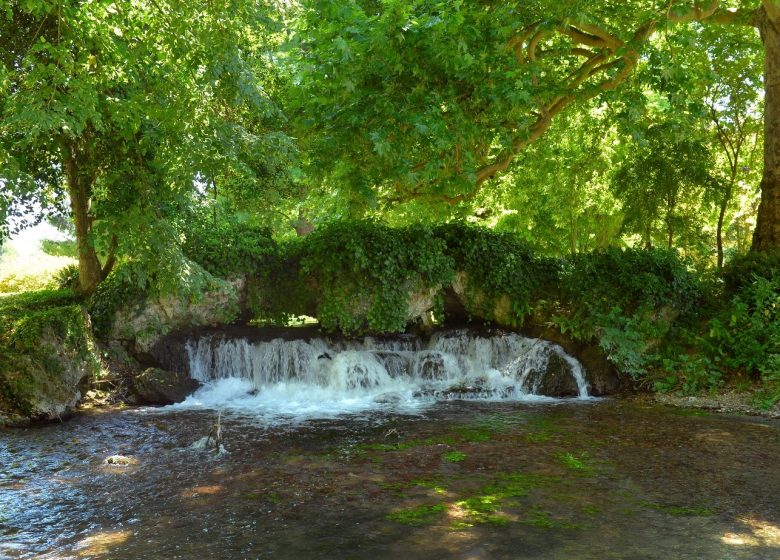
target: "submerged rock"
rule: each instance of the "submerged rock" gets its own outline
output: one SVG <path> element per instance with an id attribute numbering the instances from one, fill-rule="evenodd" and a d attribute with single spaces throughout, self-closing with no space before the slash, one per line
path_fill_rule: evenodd
<path id="1" fill-rule="evenodd" d="M 148 368 L 133 379 L 133 388 L 140 401 L 147 404 L 153 404 L 166 405 L 181 402 L 201 386 L 200 382 L 191 378 L 187 375 L 179 372 L 173 372 L 157 368 Z"/>
<path id="2" fill-rule="evenodd" d="M 131 456 L 117 455 L 113 455 L 106 458 L 104 462 L 109 465 L 118 466 L 130 466 L 135 465 L 139 462 L 135 458 Z"/>

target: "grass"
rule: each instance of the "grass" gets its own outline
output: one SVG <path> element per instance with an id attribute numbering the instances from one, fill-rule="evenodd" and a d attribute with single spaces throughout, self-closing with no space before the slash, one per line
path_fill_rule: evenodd
<path id="1" fill-rule="evenodd" d="M 8 253 L 0 258 L 0 294 L 25 292 L 45 289 L 52 286 L 54 276 L 60 270 L 77 262 L 74 258 L 63 256 L 54 256 L 43 254 L 38 254 L 33 256 L 21 257 Z"/>
<path id="2" fill-rule="evenodd" d="M 411 508 L 404 509 L 391 513 L 386 516 L 387 520 L 407 525 L 416 526 L 429 524 L 435 522 L 444 512 L 447 507 L 443 504 L 437 504 L 433 505 L 423 505 Z"/>
<path id="3" fill-rule="evenodd" d="M 588 475 L 593 474 L 594 470 L 593 467 L 586 462 L 590 459 L 589 452 L 583 451 L 578 454 L 576 454 L 569 452 L 560 452 L 555 454 L 554 456 L 561 464 L 570 469 L 581 474 Z"/>
<path id="4" fill-rule="evenodd" d="M 583 527 L 582 525 L 568 522 L 553 518 L 550 513 L 535 505 L 528 513 L 523 521 L 524 524 L 535 527 L 549 529 L 579 529 Z"/>
<path id="5" fill-rule="evenodd" d="M 443 454 L 442 457 L 445 461 L 454 463 L 461 462 L 465 460 L 467 456 L 466 454 L 456 450 L 449 452 Z"/>
<path id="6" fill-rule="evenodd" d="M 714 511 L 708 508 L 703 508 L 669 505 L 644 500 L 639 502 L 642 507 L 663 512 L 669 515 L 679 517 L 707 517 L 715 515 Z"/>

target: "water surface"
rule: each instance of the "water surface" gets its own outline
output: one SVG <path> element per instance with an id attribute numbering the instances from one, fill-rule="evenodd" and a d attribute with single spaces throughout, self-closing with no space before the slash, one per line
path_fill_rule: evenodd
<path id="1" fill-rule="evenodd" d="M 780 423 L 750 418 L 719 416 L 606 400 L 548 403 L 448 401 L 406 414 L 382 410 L 319 420 L 278 417 L 272 424 L 249 414 L 229 413 L 220 419 L 226 455 L 190 446 L 212 430 L 218 414 L 211 410 L 129 410 L 86 413 L 65 423 L 29 429 L 0 431 L 0 558 L 465 558 L 663 558 L 780 559 Z M 104 461 L 115 454 L 129 457 L 130 465 L 110 465 Z"/>

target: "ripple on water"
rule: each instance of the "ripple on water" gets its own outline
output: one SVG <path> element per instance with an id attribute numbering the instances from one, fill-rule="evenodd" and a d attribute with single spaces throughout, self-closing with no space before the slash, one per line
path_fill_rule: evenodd
<path id="1" fill-rule="evenodd" d="M 139 410 L 83 415 L 63 424 L 0 433 L 0 555 L 12 558 L 169 558 L 280 557 L 430 558 L 435 557 L 601 558 L 617 550 L 625 557 L 714 558 L 772 558 L 778 544 L 780 478 L 775 459 L 780 455 L 779 423 L 715 416 L 680 416 L 669 410 L 610 401 L 574 404 L 480 403 L 451 401 L 406 414 L 383 410 L 322 419 L 281 418 L 268 425 L 246 414 L 223 414 L 220 422 L 226 455 L 190 449 L 191 444 L 210 432 L 217 416 L 212 410 Z M 109 465 L 105 459 L 116 454 L 131 457 L 137 464 Z"/>

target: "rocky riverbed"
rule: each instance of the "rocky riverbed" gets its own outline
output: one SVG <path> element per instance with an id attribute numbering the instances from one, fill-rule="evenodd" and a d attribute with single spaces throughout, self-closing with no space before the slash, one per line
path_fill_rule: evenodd
<path id="1" fill-rule="evenodd" d="M 471 558 L 776 558 L 780 545 L 780 469 L 780 423 L 776 420 L 733 416 L 640 403 L 604 400 L 548 403 L 443 402 L 409 415 L 381 411 L 305 421 L 286 416 L 262 421 L 249 415 L 163 409 L 102 410 L 85 413 L 67 423 L 0 432 L 0 557 L 11 558 Z M 204 437 L 214 434 L 217 421 L 225 453 L 217 453 Z"/>

